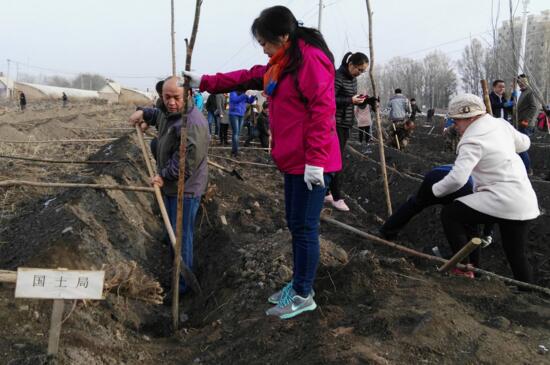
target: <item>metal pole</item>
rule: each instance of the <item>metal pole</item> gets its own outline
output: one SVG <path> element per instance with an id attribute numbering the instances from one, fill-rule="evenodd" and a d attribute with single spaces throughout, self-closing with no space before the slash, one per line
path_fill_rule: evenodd
<path id="1" fill-rule="evenodd" d="M 321 31 L 322 17 L 323 1 L 321 0 L 319 0 L 318 18 L 318 28 L 319 32 Z"/>
<path id="2" fill-rule="evenodd" d="M 526 48 L 526 44 L 527 22 L 527 13 L 528 13 L 527 9 L 529 1 L 530 0 L 523 0 L 523 5 L 524 9 L 522 19 L 522 28 L 520 48 L 520 53 L 518 61 L 518 70 L 517 74 L 519 75 L 523 73 L 525 52 Z"/>

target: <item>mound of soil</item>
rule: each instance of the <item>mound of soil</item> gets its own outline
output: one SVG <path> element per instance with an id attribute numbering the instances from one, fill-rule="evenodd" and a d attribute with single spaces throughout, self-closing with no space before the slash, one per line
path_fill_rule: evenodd
<path id="1" fill-rule="evenodd" d="M 238 170 L 244 181 L 212 167 L 210 182 L 197 217 L 195 245 L 195 269 L 203 294 L 189 293 L 181 297 L 182 327 L 176 334 L 171 333 L 170 303 L 171 255 L 152 194 L 114 191 L 70 190 L 18 196 L 16 213 L 0 220 L 0 268 L 11 269 L 23 266 L 82 268 L 99 268 L 104 264 L 136 261 L 143 272 L 160 282 L 166 291 L 165 304 L 156 306 L 111 294 L 102 302 L 77 304 L 63 325 L 60 360 L 63 364 L 453 364 L 544 364 L 550 359 L 539 346 L 550 347 L 550 301 L 538 293 L 526 293 L 487 278 L 472 280 L 440 275 L 425 261 L 402 257 L 394 252 L 329 225 L 321 225 L 321 261 L 315 286 L 317 310 L 287 321 L 265 317 L 267 297 L 290 279 L 292 266 L 290 236 L 285 226 L 282 178 L 275 169 L 237 164 L 213 157 L 228 168 Z M 35 364 L 44 361 L 51 304 L 45 301 L 13 300 L 13 286 L 0 287 L 0 354 L 11 364 Z M 339 220 L 374 233 L 385 216 L 385 204 L 376 153 L 364 157 L 350 152 L 344 172 L 344 190 L 352 210 L 348 213 L 324 211 Z M 419 176 L 434 165 L 454 160 L 452 154 L 442 151 L 441 135 L 428 134 L 429 128 L 418 128 L 408 151 L 387 150 L 387 161 L 401 173 L 390 172 L 390 187 L 395 207 L 417 189 Z M 54 176 L 60 180 L 146 185 L 148 180 L 135 138 L 126 136 L 91 153 L 90 160 L 122 160 L 117 164 L 56 171 Z M 436 207 L 417 216 L 400 236 L 399 243 L 428 252 L 436 244 L 445 252 L 446 248 Z M 549 285 L 548 217 L 544 214 L 532 225 L 529 236 L 530 259 L 536 269 L 538 284 Z M 504 275 L 510 274 L 498 240 L 483 253 L 483 267 Z M 267 153 L 243 149 L 240 159 L 253 162 L 272 163 Z M 542 208 L 548 210 L 547 184 L 543 181 L 533 181 Z M 534 168 L 543 171 L 546 167 L 535 164 Z"/>

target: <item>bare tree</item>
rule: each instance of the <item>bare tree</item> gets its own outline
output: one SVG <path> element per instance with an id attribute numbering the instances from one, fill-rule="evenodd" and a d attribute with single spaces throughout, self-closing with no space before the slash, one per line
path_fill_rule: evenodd
<path id="1" fill-rule="evenodd" d="M 446 108 L 451 96 L 456 93 L 457 83 L 457 76 L 453 69 L 450 58 L 440 51 L 435 51 L 424 57 L 423 62 L 424 87 L 422 99 L 427 100 L 429 95 L 431 107 Z"/>
<path id="2" fill-rule="evenodd" d="M 62 87 L 71 87 L 71 81 L 64 77 L 56 75 L 53 76 L 45 77 L 42 82 L 47 85 Z"/>
<path id="3" fill-rule="evenodd" d="M 469 45 L 465 47 L 460 61 L 458 61 L 458 66 L 462 82 L 462 87 L 465 92 L 481 95 L 481 91 L 479 81 L 486 78 L 486 73 L 484 69 L 484 65 L 486 58 L 486 51 L 480 41 L 474 38 Z"/>
<path id="4" fill-rule="evenodd" d="M 457 79 L 450 60 L 447 56 L 439 52 L 434 52 L 425 56 L 423 60 L 414 60 L 409 58 L 397 57 L 391 59 L 378 71 L 377 78 L 377 85 L 380 91 L 379 95 L 383 98 L 389 98 L 393 93 L 395 88 L 400 88 L 409 98 L 414 97 L 420 105 L 426 105 L 433 107 L 445 108 L 451 95 L 456 92 Z"/>
<path id="5" fill-rule="evenodd" d="M 74 78 L 71 83 L 71 87 L 76 88 L 90 90 L 99 90 L 105 86 L 106 82 L 106 78 L 99 74 L 81 73 Z"/>

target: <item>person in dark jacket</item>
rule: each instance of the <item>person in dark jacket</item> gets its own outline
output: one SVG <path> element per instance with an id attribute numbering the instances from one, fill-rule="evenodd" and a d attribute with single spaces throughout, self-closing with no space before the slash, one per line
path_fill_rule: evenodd
<path id="1" fill-rule="evenodd" d="M 232 156 L 237 157 L 239 144 L 240 131 L 242 127 L 244 119 L 244 115 L 246 111 L 246 105 L 254 102 L 255 98 L 254 96 L 249 96 L 244 93 L 240 91 L 231 91 L 229 98 L 229 120 L 231 125 L 232 131 L 232 150 L 231 152 Z"/>
<path id="2" fill-rule="evenodd" d="M 518 76 L 517 80 L 521 93 L 521 94 L 517 102 L 517 118 L 516 122 L 518 131 L 526 135 L 530 138 L 534 132 L 535 120 L 538 109 L 533 91 L 529 85 L 529 81 L 526 75 L 523 74 Z M 519 154 L 529 175 L 533 175 L 530 158 L 527 150 Z"/>
<path id="3" fill-rule="evenodd" d="M 213 135 L 219 136 L 221 142 L 220 131 L 220 122 L 223 117 L 223 115 L 225 108 L 225 98 L 223 94 L 210 94 L 207 99 L 205 106 L 207 111 L 207 115 L 209 126 L 209 130 L 212 136 Z M 214 130 L 212 130 L 212 125 L 214 126 Z M 224 139 L 227 140 L 227 137 Z M 211 133 L 214 132 L 214 134 Z"/>
<path id="4" fill-rule="evenodd" d="M 421 110 L 416 103 L 416 99 L 415 98 L 411 98 L 410 100 L 410 104 L 411 112 L 409 119 L 412 121 L 415 121 L 416 113 L 422 114 L 422 112 Z"/>
<path id="5" fill-rule="evenodd" d="M 262 148 L 269 148 L 269 138 L 270 134 L 269 129 L 269 119 L 268 103 L 266 100 L 262 105 L 262 110 L 258 113 L 255 105 L 253 103 L 250 113 L 252 114 L 251 121 L 251 131 L 245 143 L 245 146 L 249 146 L 252 141 L 257 137 L 259 138 Z"/>
<path id="6" fill-rule="evenodd" d="M 183 107 L 183 88 L 177 85 L 181 79 L 175 76 L 165 80 L 162 91 L 166 111 L 156 108 L 140 108 L 130 116 L 129 123 L 133 125 L 140 125 L 141 129 L 145 130 L 152 125 L 158 128 L 158 143 L 156 157 L 156 162 L 158 174 L 152 178 L 152 184 L 160 186 L 172 227 L 175 231 L 176 227 L 178 182 L 179 174 L 179 149 L 182 124 L 181 111 Z M 207 156 L 209 140 L 208 124 L 202 113 L 195 107 L 191 95 L 188 99 L 187 120 L 187 148 L 186 152 L 183 226 L 182 253 L 184 262 L 191 270 L 193 266 L 193 238 L 195 218 L 200 204 L 201 197 L 207 187 L 208 171 Z M 180 280 L 180 292 L 185 292 L 187 288 L 185 281 Z"/>
<path id="7" fill-rule="evenodd" d="M 340 66 L 336 72 L 335 79 L 336 109 L 336 124 L 341 156 L 342 156 L 342 164 L 344 167 L 344 152 L 354 121 L 354 106 L 369 103 L 374 111 L 376 98 L 370 98 L 366 95 L 357 95 L 357 77 L 368 70 L 369 60 L 365 54 L 359 52 L 355 53 L 349 52 L 344 56 Z M 349 211 L 349 208 L 344 201 L 341 192 L 341 172 L 336 172 L 331 182 L 325 202 L 331 203 L 334 208 L 341 211 Z"/>
<path id="8" fill-rule="evenodd" d="M 434 121 L 433 120 L 435 113 L 435 109 L 433 108 L 429 108 L 427 112 L 427 118 L 426 122 L 429 124 L 430 124 Z"/>
<path id="9" fill-rule="evenodd" d="M 509 122 L 509 114 L 512 110 L 513 104 L 513 100 L 506 100 L 505 91 L 505 81 L 497 79 L 493 81 L 492 86 L 493 90 L 489 95 L 493 116 L 497 118 L 501 118 Z"/>
<path id="10" fill-rule="evenodd" d="M 412 134 L 415 128 L 415 124 L 412 120 L 408 120 L 401 122 L 391 123 L 386 130 L 386 141 L 389 146 L 400 149 L 405 149 L 409 143 Z"/>
<path id="11" fill-rule="evenodd" d="M 26 109 L 27 101 L 26 102 L 26 97 L 24 93 L 25 92 L 20 92 L 19 98 L 20 110 L 23 111 Z"/>
<path id="12" fill-rule="evenodd" d="M 62 106 L 65 108 L 67 106 L 68 102 L 68 98 L 65 92 L 63 92 L 62 95 Z"/>

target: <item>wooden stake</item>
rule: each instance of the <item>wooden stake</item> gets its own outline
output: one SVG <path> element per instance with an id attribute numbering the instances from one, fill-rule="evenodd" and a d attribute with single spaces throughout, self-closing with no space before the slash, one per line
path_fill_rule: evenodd
<path id="1" fill-rule="evenodd" d="M 176 64 L 175 45 L 175 17 L 174 4 L 174 0 L 171 0 L 171 45 L 172 67 L 172 76 L 176 76 Z"/>
<path id="2" fill-rule="evenodd" d="M 56 144 L 65 143 L 90 143 L 109 142 L 114 141 L 120 138 L 105 138 L 103 139 L 76 139 L 54 140 L 48 140 L 30 141 L 32 140 L 26 141 L 0 140 L 0 143 L 17 144 L 37 144 L 58 143 Z"/>
<path id="3" fill-rule="evenodd" d="M 16 271 L 0 270 L 0 282 L 7 283 L 16 283 L 17 277 L 17 273 Z"/>
<path id="4" fill-rule="evenodd" d="M 448 260 L 438 257 L 426 254 L 392 242 L 383 239 L 355 228 L 346 224 L 321 214 L 321 220 L 328 223 L 339 227 L 356 234 L 362 237 L 395 249 L 409 255 L 445 264 Z M 484 270 L 477 268 L 470 269 L 470 271 L 495 278 L 507 283 L 522 287 L 527 288 L 550 295 L 550 289 L 543 287 L 509 278 Z M 469 269 L 465 265 L 457 264 L 456 267 L 463 269 Z"/>
<path id="5" fill-rule="evenodd" d="M 151 187 L 145 187 L 129 186 L 106 184 L 93 184 L 71 183 L 53 183 L 33 181 L 15 180 L 5 180 L 0 182 L 0 186 L 24 186 L 47 187 L 72 188 L 86 188 L 99 189 L 114 190 L 133 191 L 150 192 L 154 192 L 154 189 Z"/>
<path id="6" fill-rule="evenodd" d="M 116 161 L 113 160 L 109 161 L 91 161 L 69 160 L 63 160 L 41 159 L 33 158 L 20 156 L 0 155 L 0 158 L 18 160 L 26 161 L 43 163 L 66 164 L 109 164 L 121 162 L 127 162 L 122 160 Z"/>
<path id="7" fill-rule="evenodd" d="M 172 323 L 174 331 L 177 331 L 179 324 L 179 281 L 181 258 L 180 254 L 181 250 L 183 234 L 183 221 L 185 178 L 186 155 L 187 143 L 187 112 L 189 93 L 190 88 L 188 82 L 184 82 L 184 88 L 181 135 L 179 150 L 179 169 L 178 184 L 176 230 L 176 242 L 174 260 L 174 267 L 172 281 Z M 187 53 L 186 58 L 185 70 L 190 71 L 191 67 L 192 54 L 196 38 L 200 16 L 200 11 L 202 0 L 196 0 L 195 15 L 192 30 L 191 38 L 189 42 L 185 39 Z"/>
<path id="8" fill-rule="evenodd" d="M 226 160 L 239 164 L 244 164 L 262 167 L 273 168 L 278 168 L 274 165 L 247 161 L 241 161 L 237 160 L 227 157 L 212 154 L 208 154 L 209 156 Z"/>
<path id="9" fill-rule="evenodd" d="M 479 238 L 472 238 L 469 242 L 446 263 L 437 270 L 442 273 L 447 272 L 455 267 L 461 261 L 476 249 L 480 247 L 481 241 Z"/>
<path id="10" fill-rule="evenodd" d="M 399 139 L 398 138 L 396 129 L 395 125 L 396 124 L 392 122 L 392 127 L 394 132 L 394 136 L 396 143 L 397 149 L 400 150 L 401 150 L 400 145 Z"/>
<path id="11" fill-rule="evenodd" d="M 376 109 L 376 120 L 379 143 L 379 152 L 381 163 L 381 169 L 383 178 L 385 197 L 386 195 L 387 211 L 389 217 L 392 213 L 392 208 L 387 173 L 382 129 L 380 111 L 378 106 Z M 373 38 L 372 13 L 370 4 L 370 0 L 366 0 L 366 4 L 368 13 L 369 33 L 369 39 L 370 61 L 369 74 L 371 82 L 373 94 L 376 98 L 376 86 L 374 76 L 374 51 Z"/>
<path id="12" fill-rule="evenodd" d="M 47 352 L 48 356 L 57 356 L 59 347 L 59 342 L 62 323 L 62 317 L 64 309 L 65 304 L 63 299 L 54 299 L 53 302 L 53 306 L 52 310 L 50 327 L 49 332 L 48 347 Z"/>
<path id="13" fill-rule="evenodd" d="M 160 188 L 156 185 L 153 185 L 153 187 L 157 202 L 159 206 L 164 224 L 169 236 L 174 251 L 176 247 L 176 239 L 164 201 Z M 137 133 L 138 139 L 150 178 L 156 175 L 144 141 L 141 129 L 136 124 L 135 128 Z M 185 263 L 181 263 L 182 271 L 184 278 L 191 288 L 197 293 L 201 293 L 201 288 L 197 279 L 191 270 Z"/>
<path id="14" fill-rule="evenodd" d="M 481 85 L 483 94 L 483 97 L 487 112 L 488 113 L 491 115 L 493 115 L 492 108 L 489 95 L 488 86 L 487 80 L 482 80 L 480 81 Z"/>

